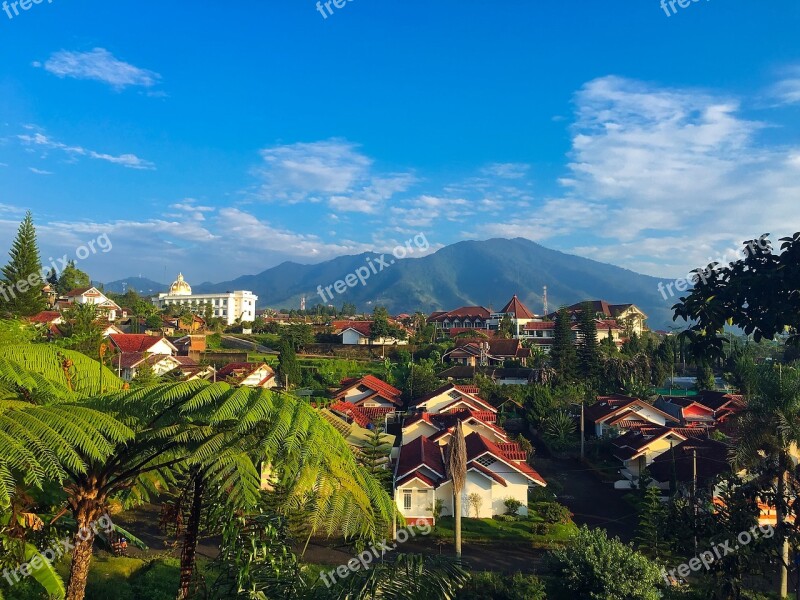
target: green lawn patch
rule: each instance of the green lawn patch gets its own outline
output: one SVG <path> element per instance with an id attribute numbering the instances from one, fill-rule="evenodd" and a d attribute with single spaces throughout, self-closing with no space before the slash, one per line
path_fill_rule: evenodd
<path id="1" fill-rule="evenodd" d="M 465 542 L 492 543 L 497 542 L 523 543 L 530 544 L 535 548 L 548 549 L 560 546 L 568 542 L 569 538 L 577 532 L 577 526 L 571 522 L 564 524 L 545 523 L 543 519 L 534 513 L 523 519 L 516 521 L 502 521 L 495 519 L 484 519 L 462 518 L 462 537 Z M 454 539 L 454 519 L 450 517 L 443 517 L 437 520 L 437 524 L 430 535 L 435 538 L 450 540 Z"/>

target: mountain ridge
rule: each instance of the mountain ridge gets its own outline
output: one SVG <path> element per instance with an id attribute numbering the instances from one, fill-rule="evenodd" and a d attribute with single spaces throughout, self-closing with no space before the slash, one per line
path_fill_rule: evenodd
<path id="1" fill-rule="evenodd" d="M 446 246 L 430 254 L 390 262 L 392 255 L 372 252 L 341 256 L 319 263 L 309 264 L 287 261 L 258 273 L 218 283 L 205 282 L 192 286 L 195 293 L 216 293 L 239 289 L 252 290 L 259 298 L 258 307 L 299 308 L 301 298 L 305 296 L 307 308 L 323 302 L 317 292 L 352 274 L 370 272 L 364 286 L 359 281 L 340 295 L 333 291 L 333 300 L 326 295 L 326 304 L 354 303 L 360 310 L 370 310 L 377 304 L 385 305 L 392 313 L 454 309 L 466 305 L 479 305 L 498 310 L 515 294 L 536 314 L 543 313 L 543 286 L 548 286 L 549 311 L 588 299 L 603 299 L 615 304 L 634 303 L 648 315 L 650 326 L 655 329 L 666 328 L 671 322 L 672 312 L 669 307 L 678 299 L 664 299 L 657 286 L 670 280 L 640 274 L 628 269 L 551 249 L 524 238 L 494 238 L 481 241 L 467 240 Z M 370 271 L 369 264 L 375 265 L 380 256 L 385 256 L 386 267 Z M 167 285 L 143 279 L 149 286 L 145 289 L 164 290 Z M 106 289 L 111 289 L 121 282 L 110 282 Z"/>

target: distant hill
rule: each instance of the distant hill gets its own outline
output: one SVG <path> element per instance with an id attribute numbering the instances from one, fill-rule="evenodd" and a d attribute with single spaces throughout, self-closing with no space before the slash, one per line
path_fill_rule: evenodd
<path id="1" fill-rule="evenodd" d="M 363 287 L 360 283 L 325 303 L 339 306 L 344 302 L 355 303 L 359 309 L 369 310 L 376 304 L 386 305 L 391 313 L 451 309 L 466 305 L 480 305 L 499 310 L 516 293 L 533 312 L 541 314 L 543 286 L 547 285 L 550 310 L 587 299 L 603 299 L 613 303 L 634 303 L 648 314 L 651 329 L 665 328 L 672 322 L 670 306 L 678 299 L 665 300 L 658 290 L 659 279 L 611 265 L 549 249 L 529 240 L 517 238 L 458 242 L 422 258 L 400 260 L 369 278 Z M 301 297 L 305 296 L 308 308 L 323 301 L 317 293 L 318 286 L 328 286 L 378 258 L 377 253 L 341 257 L 309 266 L 288 261 L 260 273 L 216 284 L 208 283 L 193 285 L 195 293 L 223 292 L 229 290 L 250 290 L 259 296 L 259 307 L 299 308 Z M 149 281 L 148 286 L 136 284 L 136 288 L 155 288 L 158 284 Z M 394 257 L 386 255 L 387 263 Z"/>
<path id="2" fill-rule="evenodd" d="M 129 277 L 129 278 L 117 280 L 104 284 L 104 290 L 108 292 L 123 294 L 129 289 L 135 289 L 140 295 L 150 295 L 168 291 L 169 284 L 159 283 L 146 278 L 136 277 Z"/>

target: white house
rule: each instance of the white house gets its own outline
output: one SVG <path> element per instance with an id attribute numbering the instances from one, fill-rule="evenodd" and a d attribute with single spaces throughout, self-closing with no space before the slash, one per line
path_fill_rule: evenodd
<path id="1" fill-rule="evenodd" d="M 409 340 L 390 337 L 382 337 L 371 340 L 370 337 L 372 321 L 366 320 L 358 321 L 352 320 L 350 321 L 336 321 L 333 323 L 334 331 L 341 336 L 343 345 L 407 345 Z"/>
<path id="2" fill-rule="evenodd" d="M 89 287 L 72 290 L 64 295 L 68 304 L 94 304 L 97 308 L 98 312 L 105 314 L 109 321 L 114 321 L 123 316 L 121 309 L 116 303 L 111 300 L 95 287 Z"/>
<path id="3" fill-rule="evenodd" d="M 107 337 L 111 343 L 113 348 L 122 353 L 144 352 L 149 354 L 168 355 L 172 356 L 178 354 L 177 349 L 167 338 L 142 334 L 135 334 L 113 333 Z"/>
<path id="4" fill-rule="evenodd" d="M 681 423 L 679 419 L 640 399 L 618 394 L 599 397 L 596 403 L 586 408 L 585 413 L 585 421 L 587 425 L 587 430 L 593 426 L 596 437 L 602 437 L 609 434 L 614 434 L 637 428 L 643 425 L 652 426 L 677 426 Z"/>
<path id="5" fill-rule="evenodd" d="M 217 371 L 217 380 L 226 380 L 233 384 L 248 387 L 269 389 L 277 387 L 278 383 L 276 379 L 275 372 L 267 363 L 231 363 L 221 368 Z"/>
<path id="6" fill-rule="evenodd" d="M 127 381 L 133 380 L 144 364 L 149 364 L 156 376 L 160 376 L 182 366 L 177 357 L 165 354 L 150 354 L 146 352 L 126 352 L 118 355 L 113 361 L 111 368 L 117 372 L 118 376 Z"/>
<path id="7" fill-rule="evenodd" d="M 505 500 L 512 497 L 520 502 L 519 514 L 527 514 L 528 487 L 532 485 L 546 486 L 544 479 L 525 462 L 525 453 L 515 444 L 507 444 L 505 450 L 474 431 L 465 436 L 467 452 L 467 478 L 462 494 L 462 517 L 475 517 L 477 508 L 469 502 L 470 495 L 477 494 L 480 499 L 476 515 L 480 518 L 488 518 L 506 512 Z M 423 435 L 402 446 L 395 470 L 395 501 L 401 514 L 408 520 L 423 520 L 434 523 L 434 507 L 438 498 L 443 504 L 442 516 L 452 516 L 454 504 L 452 481 L 446 474 L 444 458 L 444 447 Z"/>
<path id="8" fill-rule="evenodd" d="M 214 317 L 220 317 L 229 325 L 233 325 L 237 321 L 254 321 L 256 316 L 256 303 L 259 298 L 250 291 L 236 291 L 212 294 L 193 294 L 191 287 L 184 279 L 183 275 L 179 273 L 176 281 L 172 283 L 168 292 L 159 294 L 157 298 L 153 298 L 153 302 L 160 310 L 171 305 L 186 306 L 194 313 L 204 314 L 206 307 L 210 306 Z"/>
<path id="9" fill-rule="evenodd" d="M 450 383 L 414 401 L 412 407 L 422 412 L 435 413 L 466 409 L 478 412 L 484 411 L 496 415 L 497 411 L 494 407 L 478 396 L 478 389 L 474 386 L 457 385 Z"/>
<path id="10" fill-rule="evenodd" d="M 475 516 L 475 507 L 468 502 L 469 494 L 478 494 L 480 498 L 478 512 L 480 519 L 506 513 L 504 501 L 512 497 L 521 503 L 519 514 L 527 514 L 527 492 L 530 485 L 546 486 L 546 482 L 527 462 L 527 456 L 517 443 L 509 441 L 507 433 L 496 425 L 497 410 L 478 396 L 478 387 L 449 384 L 417 400 L 413 406 L 418 412 L 409 416 L 403 424 L 401 445 L 395 468 L 395 500 L 400 511 L 406 518 L 434 521 L 433 509 L 436 499 L 443 500 L 444 516 L 453 514 L 453 500 L 452 485 L 444 470 L 444 451 L 459 421 L 464 432 L 467 451 L 467 482 L 463 493 L 462 506 L 463 516 Z"/>

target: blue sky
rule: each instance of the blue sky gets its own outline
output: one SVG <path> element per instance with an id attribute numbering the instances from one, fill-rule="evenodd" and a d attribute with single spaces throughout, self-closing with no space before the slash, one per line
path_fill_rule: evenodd
<path id="1" fill-rule="evenodd" d="M 656 275 L 675 276 L 731 251 L 741 241 L 765 232 L 784 235 L 800 228 L 800 9 L 796 0 L 713 0 L 693 2 L 667 16 L 657 0 L 615 2 L 511 0 L 489 2 L 352 0 L 323 19 L 312 0 L 157 3 L 87 0 L 45 0 L 10 18 L 0 9 L 0 232 L 6 248 L 25 209 L 33 210 L 44 257 L 74 254 L 76 247 L 104 233 L 113 241 L 113 251 L 88 258 L 82 266 L 101 281 L 137 274 L 167 282 L 181 269 L 190 282 L 217 281 L 260 271 L 287 259 L 310 262 L 368 250 L 383 250 L 423 232 L 434 248 L 465 239 L 523 236 L 551 247 Z"/>

